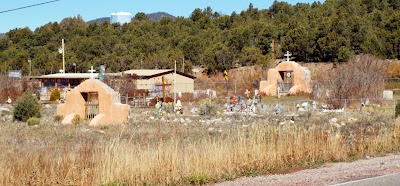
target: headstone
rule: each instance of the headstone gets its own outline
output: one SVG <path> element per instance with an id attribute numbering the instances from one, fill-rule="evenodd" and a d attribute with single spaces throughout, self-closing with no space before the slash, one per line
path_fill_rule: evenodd
<path id="1" fill-rule="evenodd" d="M 384 91 L 383 92 L 383 99 L 388 100 L 393 100 L 393 91 L 391 90 L 386 90 Z"/>
<path id="2" fill-rule="evenodd" d="M 247 88 L 245 91 L 245 95 L 246 95 L 248 99 L 250 95 L 250 92 Z"/>
<path id="3" fill-rule="evenodd" d="M 8 98 L 6 102 L 6 103 L 11 104 L 12 102 L 11 98 L 8 96 Z"/>

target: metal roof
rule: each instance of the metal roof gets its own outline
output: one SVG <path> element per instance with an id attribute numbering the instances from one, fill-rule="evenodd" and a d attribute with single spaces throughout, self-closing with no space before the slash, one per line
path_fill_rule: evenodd
<path id="1" fill-rule="evenodd" d="M 58 73 L 56 74 L 51 74 L 34 77 L 31 78 L 38 79 L 90 79 L 92 75 L 92 73 Z M 99 73 L 93 73 L 93 77 L 97 79 Z"/>
<path id="2" fill-rule="evenodd" d="M 139 79 L 147 79 L 164 75 L 172 73 L 174 73 L 174 69 L 158 69 L 160 70 L 154 69 L 140 69 L 136 70 L 131 70 L 125 71 L 122 73 L 127 74 L 135 74 L 137 75 Z M 33 77 L 30 78 L 34 79 L 90 79 L 92 74 L 92 73 L 59 73 L 55 74 L 51 74 Z M 189 78 L 195 79 L 195 77 L 191 75 L 187 74 L 177 71 L 178 72 L 176 73 Z M 117 73 L 107 73 L 104 75 L 109 76 L 121 76 L 121 72 Z M 100 73 L 93 73 L 93 75 L 95 79 L 98 79 L 98 74 Z"/>
<path id="3" fill-rule="evenodd" d="M 139 76 L 152 76 L 163 73 L 168 72 L 172 70 L 173 72 L 173 69 L 139 69 L 137 70 L 131 70 L 125 71 L 122 73 L 127 74 L 135 74 Z"/>

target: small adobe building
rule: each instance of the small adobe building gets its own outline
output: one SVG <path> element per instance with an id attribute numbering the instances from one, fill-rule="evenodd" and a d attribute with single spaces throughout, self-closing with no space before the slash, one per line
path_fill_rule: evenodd
<path id="1" fill-rule="evenodd" d="M 74 119 L 75 115 L 79 115 L 80 119 L 91 120 L 89 125 L 93 126 L 115 124 L 121 124 L 126 121 L 127 121 L 130 113 L 130 109 L 129 105 L 123 104 L 120 103 L 120 95 L 117 93 L 110 87 L 104 83 L 97 79 L 89 79 L 84 81 L 79 85 L 66 93 L 66 98 L 65 103 L 58 104 L 57 111 L 57 115 L 60 115 L 64 117 L 62 124 L 72 124 Z"/>
<path id="2" fill-rule="evenodd" d="M 176 75 L 174 69 L 140 69 L 136 70 L 130 70 L 122 72 L 124 74 L 135 75 L 137 76 L 136 85 L 138 89 L 150 90 L 154 89 L 154 85 L 160 85 L 162 82 L 162 78 L 164 78 L 166 83 L 172 84 L 169 88 L 173 88 L 174 78 L 174 74 L 176 77 L 176 92 L 187 93 L 194 93 L 194 81 L 195 77 L 191 75 L 177 71 L 176 71 Z"/>
<path id="3" fill-rule="evenodd" d="M 311 85 L 311 73 L 308 69 L 293 61 L 284 61 L 277 65 L 275 68 L 269 69 L 268 74 L 267 81 L 260 81 L 260 93 L 270 96 L 277 96 L 279 90 L 279 94 L 295 94 L 301 92 L 311 93 L 312 90 Z"/>

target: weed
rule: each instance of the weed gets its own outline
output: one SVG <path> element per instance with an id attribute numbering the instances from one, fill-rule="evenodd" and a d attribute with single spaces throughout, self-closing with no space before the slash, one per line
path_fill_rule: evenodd
<path id="1" fill-rule="evenodd" d="M 196 185 L 202 185 L 207 183 L 207 176 L 205 174 L 201 173 L 198 173 L 194 175 L 188 178 L 187 178 L 186 182 L 189 184 Z"/>
<path id="2" fill-rule="evenodd" d="M 27 121 L 27 124 L 30 126 L 39 125 L 40 123 L 40 119 L 33 117 L 31 119 L 30 117 Z"/>

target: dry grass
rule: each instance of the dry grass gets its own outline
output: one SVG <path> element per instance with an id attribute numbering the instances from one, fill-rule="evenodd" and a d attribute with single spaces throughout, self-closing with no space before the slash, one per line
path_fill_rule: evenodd
<path id="1" fill-rule="evenodd" d="M 204 118 L 192 118 L 192 123 L 173 122 L 173 118 L 166 117 L 164 121 L 158 120 L 148 121 L 132 121 L 126 125 L 95 128 L 87 127 L 84 123 L 77 126 L 63 126 L 49 118 L 42 119 L 43 125 L 32 127 L 24 123 L 0 122 L 0 168 L 0 185 L 166 185 L 200 184 L 232 179 L 241 176 L 251 176 L 268 173 L 284 172 L 304 167 L 316 166 L 324 162 L 353 160 L 367 155 L 372 156 L 400 150 L 400 120 L 393 122 L 379 115 L 370 115 L 354 123 L 338 128 L 325 124 L 333 115 L 314 115 L 310 116 L 295 118 L 295 124 L 278 125 L 285 119 L 279 117 L 251 118 L 235 115 L 230 118 L 222 118 L 218 120 L 223 122 L 204 122 Z"/>

